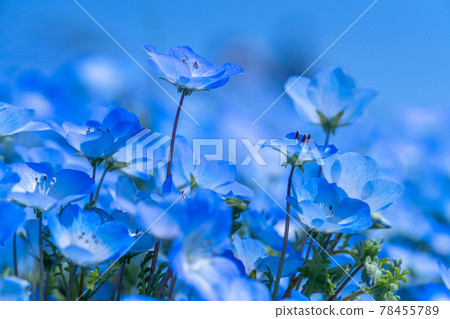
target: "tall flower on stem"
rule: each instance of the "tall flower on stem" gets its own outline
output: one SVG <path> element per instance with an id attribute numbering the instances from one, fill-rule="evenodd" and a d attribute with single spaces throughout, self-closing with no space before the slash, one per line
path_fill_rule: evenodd
<path id="1" fill-rule="evenodd" d="M 303 165 L 308 162 L 316 162 L 320 164 L 322 163 L 324 158 L 331 156 L 337 152 L 337 148 L 333 145 L 329 145 L 319 146 L 312 140 L 310 135 L 303 134 L 301 138 L 298 131 L 295 133 L 291 133 L 286 136 L 286 138 L 273 141 L 271 141 L 269 146 L 279 151 L 286 156 L 285 166 L 291 165 L 290 175 L 289 176 L 287 190 L 287 197 L 291 196 L 292 177 L 296 166 L 303 172 Z M 273 291 L 272 300 L 276 300 L 277 296 L 285 258 L 288 240 L 290 223 L 290 203 L 286 202 L 286 216 L 284 236 L 279 265 Z"/>
<path id="2" fill-rule="evenodd" d="M 148 45 L 143 46 L 149 57 L 149 61 L 154 70 L 160 74 L 161 78 L 176 86 L 181 95 L 176 114 L 172 132 L 167 168 L 166 179 L 171 176 L 172 163 L 174 150 L 175 140 L 179 118 L 184 100 L 185 96 L 192 94 L 193 91 L 201 91 L 208 90 L 220 87 L 226 84 L 233 75 L 243 74 L 243 69 L 231 63 L 227 63 L 222 65 L 216 65 L 206 60 L 195 53 L 190 47 L 184 46 L 175 47 L 170 49 L 167 54 L 158 54 L 154 46 Z M 155 244 L 155 260 L 157 257 L 157 251 L 159 251 L 160 241 Z M 171 284 L 171 291 L 175 282 L 176 276 Z"/>

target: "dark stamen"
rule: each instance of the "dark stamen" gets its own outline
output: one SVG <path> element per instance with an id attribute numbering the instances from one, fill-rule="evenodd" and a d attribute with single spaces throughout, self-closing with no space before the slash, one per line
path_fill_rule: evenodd
<path id="1" fill-rule="evenodd" d="M 302 138 L 302 143 L 304 143 L 306 139 L 306 134 L 304 134 Z"/>

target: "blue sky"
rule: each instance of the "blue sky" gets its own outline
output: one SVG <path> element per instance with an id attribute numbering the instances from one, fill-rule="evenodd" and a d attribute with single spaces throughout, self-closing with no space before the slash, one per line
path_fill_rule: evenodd
<path id="1" fill-rule="evenodd" d="M 212 60 L 218 62 L 231 53 L 229 48 L 243 43 L 255 53 L 255 59 L 275 61 L 270 70 L 279 81 L 279 85 L 254 114 L 259 114 L 283 89 L 283 81 L 289 75 L 303 72 L 373 1 L 360 0 L 296 1 L 151 1 L 135 0 L 125 1 L 79 0 L 80 4 L 134 57 L 143 65 L 147 66 L 145 54 L 141 48 L 142 43 L 152 43 L 163 51 L 174 45 L 188 44 Z M 348 69 L 361 85 L 375 87 L 381 92 L 371 112 L 375 113 L 399 105 L 416 105 L 427 107 L 447 105 L 450 100 L 449 64 L 450 48 L 450 2 L 443 0 L 427 1 L 379 0 L 323 57 L 310 71 L 308 76 L 327 66 L 341 66 Z M 29 66 L 50 73 L 59 65 L 83 55 L 93 54 L 104 55 L 128 66 L 133 77 L 145 79 L 145 75 L 91 19 L 72 0 L 54 1 L 1 0 L 0 5 L 0 70 Z M 149 82 L 153 90 L 157 86 Z"/>

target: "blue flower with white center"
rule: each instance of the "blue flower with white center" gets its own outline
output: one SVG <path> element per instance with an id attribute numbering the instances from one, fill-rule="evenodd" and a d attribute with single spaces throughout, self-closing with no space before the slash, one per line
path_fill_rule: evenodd
<path id="1" fill-rule="evenodd" d="M 134 241 L 129 234 L 127 227 L 121 223 L 113 221 L 102 223 L 98 214 L 92 211 L 85 211 L 76 205 L 71 205 L 64 209 L 60 216 L 54 212 L 49 215 L 48 220 L 48 225 L 53 242 L 63 255 L 77 265 L 82 266 L 96 265 L 101 263 L 119 258 L 126 253 Z"/>
<path id="2" fill-rule="evenodd" d="M 168 54 L 159 54 L 153 46 L 149 45 L 142 46 L 148 54 L 150 63 L 154 70 L 160 74 L 161 78 L 177 86 L 180 91 L 186 90 L 189 95 L 193 91 L 214 89 L 225 85 L 229 80 L 231 76 L 237 75 L 243 73 L 243 69 L 231 63 L 227 63 L 222 65 L 216 65 L 209 62 L 195 53 L 190 47 L 184 46 L 175 47 L 169 50 Z"/>
<path id="3" fill-rule="evenodd" d="M 450 268 L 447 268 L 443 262 L 439 262 L 439 267 L 441 275 L 442 280 L 446 287 L 450 290 Z"/>
<path id="4" fill-rule="evenodd" d="M 44 123 L 36 122 L 32 121 L 35 114 L 35 110 L 27 109 L 22 107 L 10 105 L 2 102 L 0 102 L 0 137 L 5 136 L 11 135 L 22 132 L 29 131 L 36 131 L 47 130 L 50 128 Z"/>
<path id="5" fill-rule="evenodd" d="M 323 167 L 323 172 L 328 181 L 335 183 L 347 193 L 349 197 L 361 200 L 365 202 L 369 205 L 372 212 L 376 212 L 384 209 L 390 206 L 396 198 L 400 196 L 404 188 L 401 184 L 395 181 L 381 177 L 380 171 L 378 165 L 371 157 L 355 153 L 348 152 L 340 155 L 335 158 L 330 158 L 330 162 Z"/>
<path id="6" fill-rule="evenodd" d="M 7 202 L 0 202 L 0 244 L 2 244 L 16 232 L 17 228 L 21 226 L 25 220 L 26 215 L 23 209 L 18 205 L 13 203 Z"/>
<path id="7" fill-rule="evenodd" d="M 12 171 L 11 165 L 7 165 L 0 161 L 0 198 L 5 198 L 11 190 L 15 184 L 17 184 L 20 180 L 20 179 L 19 175 Z"/>
<path id="8" fill-rule="evenodd" d="M 92 161 L 103 159 L 115 153 L 126 146 L 127 140 L 142 130 L 138 117 L 134 114 L 122 108 L 116 108 L 107 113 L 101 121 L 91 120 L 81 125 L 75 124 L 71 122 L 65 122 L 61 125 L 51 121 L 49 123 L 53 130 L 62 136 L 77 151 Z"/>
<path id="9" fill-rule="evenodd" d="M 0 301 L 27 301 L 29 300 L 31 284 L 28 282 L 16 277 L 8 276 L 0 279 Z"/>
<path id="10" fill-rule="evenodd" d="M 369 206 L 364 202 L 360 200 L 348 197 L 344 190 L 339 187 L 334 183 L 330 184 L 325 178 L 315 178 L 308 181 L 301 186 L 293 184 L 294 197 L 288 197 L 287 200 L 295 210 L 300 221 L 307 226 L 319 232 L 324 232 L 329 233 L 338 232 L 348 234 L 353 234 L 358 233 L 372 226 L 372 220 Z"/>
<path id="11" fill-rule="evenodd" d="M 176 142 L 175 157 L 173 165 L 173 183 L 180 189 L 184 189 L 188 188 L 192 189 L 197 188 L 209 189 L 219 194 L 229 197 L 240 196 L 247 197 L 251 197 L 253 194 L 252 190 L 236 181 L 237 175 L 236 166 L 224 161 L 202 159 L 198 154 L 195 154 L 183 137 L 177 136 Z"/>
<path id="12" fill-rule="evenodd" d="M 14 185 L 11 192 L 8 197 L 12 200 L 24 206 L 31 207 L 43 211 L 47 211 L 56 206 L 62 206 L 82 199 L 89 194 L 93 193 L 95 188 L 95 181 L 86 174 L 86 173 L 74 170 L 66 169 L 61 170 L 55 173 L 52 167 L 46 163 L 13 163 L 12 170 L 20 176 L 20 182 Z"/>
<path id="13" fill-rule="evenodd" d="M 296 166 L 303 166 L 303 164 L 310 162 L 316 162 L 320 165 L 323 165 L 323 159 L 329 157 L 338 151 L 334 145 L 318 145 L 311 139 L 311 135 L 307 134 L 299 134 L 299 132 L 294 132 L 287 134 L 285 138 L 272 140 L 267 144 L 265 144 L 266 147 L 270 147 L 285 155 L 287 159 L 286 163 Z"/>
<path id="14" fill-rule="evenodd" d="M 295 108 L 298 113 L 302 118 L 305 116 L 314 124 L 321 125 L 327 131 L 333 132 L 337 127 L 350 124 L 357 120 L 362 114 L 367 104 L 374 99 L 377 94 L 376 90 L 364 88 L 357 88 L 354 79 L 344 70 L 338 67 L 325 69 L 318 73 L 312 80 L 305 77 L 293 76 L 289 78 L 285 85 L 288 95 L 293 99 Z"/>

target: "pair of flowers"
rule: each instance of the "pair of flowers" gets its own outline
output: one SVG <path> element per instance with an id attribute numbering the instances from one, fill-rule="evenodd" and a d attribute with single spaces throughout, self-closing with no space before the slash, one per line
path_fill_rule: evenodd
<path id="1" fill-rule="evenodd" d="M 356 153 L 345 153 L 338 156 L 336 147 L 332 145 L 317 146 L 306 134 L 301 139 L 298 133 L 291 133 L 283 140 L 278 141 L 276 145 L 284 145 L 285 149 L 276 146 L 276 149 L 283 152 L 287 157 L 286 164 L 297 166 L 303 170 L 303 165 L 309 162 L 327 161 L 323 168 L 323 177 L 310 179 L 302 185 L 300 181 L 293 180 L 293 196 L 289 196 L 287 200 L 298 213 L 299 219 L 307 226 L 319 232 L 332 233 L 336 232 L 354 234 L 372 226 L 371 212 L 376 212 L 389 206 L 403 192 L 403 186 L 398 182 L 381 177 L 378 166 L 372 158 Z"/>

